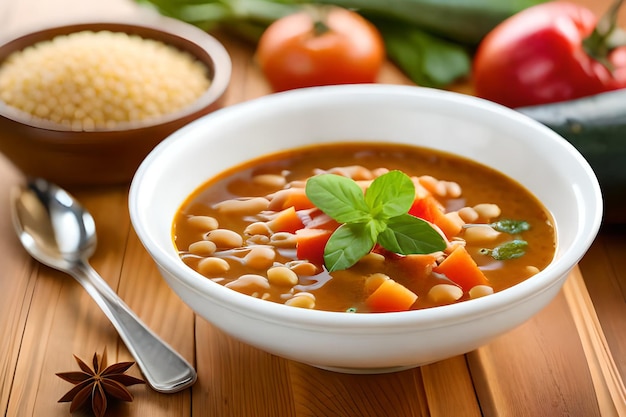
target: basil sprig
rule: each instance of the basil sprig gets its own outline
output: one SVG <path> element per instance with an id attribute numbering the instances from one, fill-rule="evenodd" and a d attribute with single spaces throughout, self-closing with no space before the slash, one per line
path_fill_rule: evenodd
<path id="1" fill-rule="evenodd" d="M 350 268 L 360 259 L 367 254 L 378 244 L 387 250 L 403 255 L 431 253 L 445 249 L 446 243 L 444 239 L 428 222 L 408 214 L 415 197 L 415 186 L 407 175 L 399 171 L 391 171 L 376 178 L 364 193 L 353 179 L 333 174 L 321 174 L 308 179 L 306 186 L 306 195 L 313 204 L 342 225 L 331 236 L 324 249 L 324 263 L 329 272 Z"/>

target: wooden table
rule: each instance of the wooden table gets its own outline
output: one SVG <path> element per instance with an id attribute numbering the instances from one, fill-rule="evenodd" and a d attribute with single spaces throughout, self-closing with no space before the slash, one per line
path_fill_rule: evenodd
<path id="1" fill-rule="evenodd" d="M 407 371 L 382 375 L 345 375 L 325 371 L 272 356 L 227 337 L 188 309 L 162 280 L 131 228 L 127 208 L 127 186 L 78 191 L 75 195 L 94 214 L 99 234 L 99 247 L 91 263 L 142 319 L 197 367 L 199 379 L 192 389 L 170 395 L 157 393 L 145 386 L 133 386 L 134 403 L 117 403 L 109 408 L 109 416 L 260 416 L 558 416 L 626 416 L 626 259 L 626 227 L 606 226 L 579 267 L 573 271 L 562 292 L 544 311 L 517 329 L 468 354 Z M 112 327 L 83 289 L 70 278 L 34 262 L 21 247 L 10 224 L 9 199 L 11 188 L 23 180 L 20 174 L 0 155 L 0 416 L 15 417 L 68 415 L 69 405 L 56 402 L 71 386 L 54 374 L 77 369 L 72 353 L 86 360 L 106 347 L 110 361 L 133 360 Z M 6 36 L 46 24 L 76 18 L 130 16 L 137 13 L 137 6 L 129 0 L 1 0 L 0 5 L 0 35 Z M 231 38 L 220 37 L 233 57 L 234 72 L 227 105 L 267 94 L 269 89 L 252 61 L 252 48 Z M 387 64 L 379 81 L 388 83 L 409 83 L 392 65 Z M 605 9 L 609 1 L 585 1 L 597 13 Z M 140 375 L 135 366 L 130 373 Z"/>

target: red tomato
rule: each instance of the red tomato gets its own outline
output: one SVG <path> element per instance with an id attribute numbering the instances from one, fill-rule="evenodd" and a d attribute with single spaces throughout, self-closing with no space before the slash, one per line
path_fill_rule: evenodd
<path id="1" fill-rule="evenodd" d="M 606 57 L 613 67 L 613 71 L 589 55 L 583 48 L 583 40 L 592 34 L 598 19 L 590 10 L 578 5 L 559 1 L 540 4 L 526 9 L 504 21 L 486 36 L 479 46 L 474 59 L 473 75 L 476 95 L 510 107 L 517 107 L 569 100 L 626 87 L 626 48 L 622 47 L 612 50 Z"/>
<path id="2" fill-rule="evenodd" d="M 275 91 L 281 91 L 296 88 L 335 84 L 374 83 L 385 57 L 384 44 L 381 36 L 375 26 L 356 13 L 342 8 L 331 7 L 325 10 L 323 21 L 319 21 L 309 12 L 304 11 L 287 16 L 276 21 L 269 26 L 260 38 L 257 49 L 256 58 L 265 76 Z"/>

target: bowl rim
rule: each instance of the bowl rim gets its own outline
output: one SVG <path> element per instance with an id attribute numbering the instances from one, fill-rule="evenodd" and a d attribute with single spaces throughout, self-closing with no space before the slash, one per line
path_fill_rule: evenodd
<path id="1" fill-rule="evenodd" d="M 421 329 L 455 325 L 509 309 L 515 304 L 524 303 L 528 297 L 534 297 L 561 285 L 571 270 L 587 251 L 599 230 L 602 218 L 602 196 L 596 176 L 584 157 L 568 142 L 555 132 L 536 121 L 511 109 L 483 99 L 459 93 L 422 87 L 403 85 L 370 84 L 315 87 L 276 93 L 226 107 L 193 122 L 169 136 L 147 156 L 136 172 L 129 190 L 129 206 L 132 223 L 142 243 L 158 266 L 169 273 L 176 271 L 175 279 L 188 289 L 199 294 L 209 290 L 212 301 L 231 311 L 254 318 L 262 315 L 264 321 L 274 322 L 289 328 L 305 327 L 326 332 L 366 333 L 373 328 L 382 333 L 394 333 L 412 328 L 419 322 Z M 531 278 L 509 288 L 479 299 L 444 306 L 412 311 L 381 313 L 350 313 L 299 309 L 258 299 L 231 290 L 209 280 L 185 265 L 161 247 L 145 240 L 151 234 L 143 221 L 138 209 L 138 199 L 141 194 L 141 185 L 150 174 L 153 164 L 165 155 L 170 147 L 176 147 L 189 134 L 196 130 L 209 128 L 221 119 L 235 118 L 259 108 L 287 102 L 291 105 L 299 99 L 330 97 L 339 94 L 373 94 L 411 96 L 421 99 L 438 100 L 476 107 L 481 111 L 505 118 L 518 125 L 523 124 L 535 131 L 562 151 L 578 165 L 589 181 L 590 199 L 585 202 L 590 206 L 584 211 L 587 217 L 579 222 L 581 226 L 568 252 L 557 257 L 542 271 Z M 552 278 L 546 283 L 549 273 Z"/>
<path id="2" fill-rule="evenodd" d="M 17 123 L 37 129 L 59 132 L 82 133 L 105 133 L 138 130 L 166 125 L 187 117 L 192 117 L 221 99 L 229 86 L 232 74 L 232 63 L 229 53 L 220 41 L 208 33 L 193 25 L 166 16 L 150 19 L 124 18 L 93 20 L 81 20 L 46 26 L 2 40 L 0 44 L 0 67 L 11 52 L 22 50 L 39 42 L 53 39 L 54 37 L 87 30 L 135 33 L 139 30 L 142 38 L 154 39 L 188 53 L 208 67 L 211 83 L 208 89 L 190 105 L 163 116 L 142 121 L 132 121 L 120 123 L 113 128 L 86 130 L 74 130 L 48 120 L 35 117 L 0 100 L 0 116 Z M 4 50 L 31 38 L 35 40 L 20 48 L 12 49 L 4 55 Z M 193 50 L 199 48 L 205 56 L 201 57 Z M 206 65 L 210 60 L 211 66 Z"/>

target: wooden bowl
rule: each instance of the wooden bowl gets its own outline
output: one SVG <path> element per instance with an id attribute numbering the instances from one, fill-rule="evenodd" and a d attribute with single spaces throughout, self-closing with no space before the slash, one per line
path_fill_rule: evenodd
<path id="1" fill-rule="evenodd" d="M 106 30 L 137 35 L 146 39 L 153 39 L 175 47 L 191 54 L 207 66 L 211 80 L 210 86 L 199 99 L 183 110 L 163 116 L 155 121 L 140 123 L 127 123 L 116 128 L 87 131 L 74 131 L 49 121 L 35 120 L 23 112 L 0 101 L 0 151 L 20 170 L 27 176 L 40 176 L 63 186 L 106 185 L 129 183 L 142 159 L 162 140 L 188 123 L 220 107 L 231 78 L 231 62 L 228 53 L 219 41 L 196 27 L 171 19 L 162 18 L 153 23 L 117 22 L 88 22 L 48 28 L 13 39 L 0 46 L 0 65 L 12 52 L 21 50 L 38 42 L 52 39 L 56 36 L 87 30 L 92 31 Z"/>

